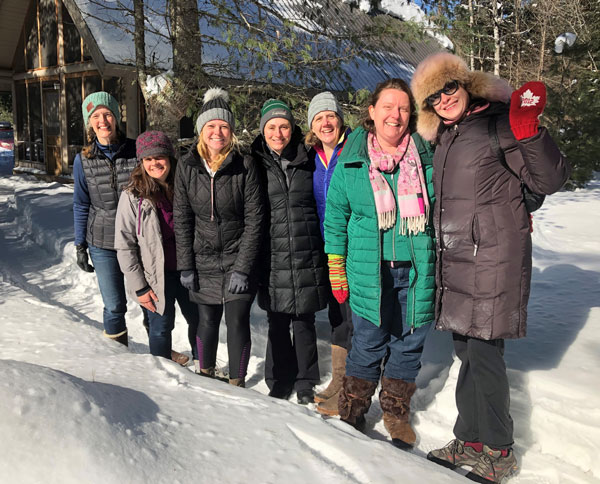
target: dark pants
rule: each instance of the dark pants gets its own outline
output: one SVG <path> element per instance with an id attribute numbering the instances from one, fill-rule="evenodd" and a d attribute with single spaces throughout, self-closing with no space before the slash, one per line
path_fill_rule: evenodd
<path id="1" fill-rule="evenodd" d="M 339 346 L 349 351 L 351 347 L 351 341 L 353 329 L 352 314 L 348 301 L 344 303 L 340 304 L 331 293 L 328 305 L 328 317 L 331 327 L 331 344 L 334 345 Z"/>
<path id="2" fill-rule="evenodd" d="M 174 326 L 176 310 L 175 307 L 175 302 L 177 302 L 185 319 L 190 327 L 195 327 L 198 323 L 198 309 L 195 303 L 191 302 L 189 298 L 189 291 L 181 285 L 178 271 L 170 271 L 165 273 L 165 309 L 162 315 L 155 312 L 146 311 L 148 317 L 149 331 L 149 339 L 150 353 L 155 356 L 160 356 L 171 359 L 171 333 Z"/>
<path id="3" fill-rule="evenodd" d="M 352 340 L 352 346 L 346 362 L 346 375 L 378 383 L 381 375 L 381 366 L 384 361 L 384 375 L 389 378 L 400 379 L 409 382 L 414 382 L 421 366 L 421 358 L 426 337 L 430 329 L 430 323 L 413 329 L 407 321 L 407 301 L 409 282 L 410 267 L 391 268 L 382 264 L 381 326 L 379 326 L 353 313 L 354 330 Z"/>
<path id="4" fill-rule="evenodd" d="M 267 316 L 269 325 L 267 351 L 265 362 L 265 378 L 268 388 L 272 389 L 275 384 L 292 387 L 297 391 L 312 389 L 319 382 L 320 378 L 318 363 L 317 342 L 314 313 L 297 315 L 267 311 Z M 290 336 L 290 323 L 292 327 L 293 337 Z"/>
<path id="5" fill-rule="evenodd" d="M 227 343 L 229 363 L 229 375 L 231 379 L 245 378 L 249 361 L 251 346 L 250 321 L 250 310 L 253 300 L 235 300 L 216 305 L 198 304 L 200 316 L 196 339 L 198 348 L 198 357 L 202 369 L 214 368 L 216 364 L 220 322 L 224 311 L 227 330 Z"/>
<path id="6" fill-rule="evenodd" d="M 462 363 L 458 378 L 456 389 L 456 402 L 459 414 L 454 429 L 455 436 L 463 441 L 481 442 L 493 448 L 502 449 L 511 447 L 513 442 L 513 422 L 509 412 L 510 400 L 509 387 L 504 358 L 504 340 L 500 339 L 488 341 L 464 336 L 454 333 L 453 337 L 455 352 Z"/>

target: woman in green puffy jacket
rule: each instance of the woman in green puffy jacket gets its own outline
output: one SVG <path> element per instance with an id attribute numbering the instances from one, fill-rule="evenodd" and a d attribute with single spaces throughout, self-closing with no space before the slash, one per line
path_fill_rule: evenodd
<path id="1" fill-rule="evenodd" d="M 379 84 L 371 96 L 362 126 L 351 134 L 333 175 L 328 195 L 325 219 L 325 250 L 328 255 L 332 288 L 335 296 L 341 303 L 349 296 L 354 328 L 351 350 L 348 355 L 344 380 L 338 403 L 340 418 L 359 429 L 364 426 L 366 414 L 381 376 L 382 386 L 380 401 L 385 426 L 394 444 L 402 448 L 412 447 L 417 439 L 409 421 L 410 400 L 416 389 L 415 380 L 419 369 L 424 342 L 434 316 L 435 270 L 435 245 L 431 217 L 434 200 L 432 186 L 432 148 L 414 130 L 416 116 L 413 97 L 408 85 L 400 79 L 390 79 Z M 382 377 L 380 365 L 385 361 Z"/>

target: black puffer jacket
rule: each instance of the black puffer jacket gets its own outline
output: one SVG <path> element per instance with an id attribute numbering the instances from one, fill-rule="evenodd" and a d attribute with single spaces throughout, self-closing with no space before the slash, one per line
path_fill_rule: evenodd
<path id="1" fill-rule="evenodd" d="M 237 153 L 230 153 L 212 179 L 198 153 L 195 148 L 178 163 L 176 171 L 174 201 L 174 220 L 178 270 L 196 270 L 199 277 L 199 292 L 190 294 L 192 301 L 205 304 L 216 304 L 235 299 L 251 299 L 256 291 L 256 266 L 264 225 L 265 212 L 260 182 L 254 161 Z M 232 270 L 250 275 L 250 289 L 247 294 L 233 295 L 228 292 L 229 281 Z"/>
<path id="2" fill-rule="evenodd" d="M 517 338 L 525 336 L 527 311 L 531 274 L 531 240 L 528 215 L 523 203 L 520 181 L 503 167 L 491 148 L 488 130 L 489 116 L 497 116 L 497 131 L 507 162 L 514 172 L 521 176 L 532 191 L 542 194 L 551 194 L 559 190 L 568 178 L 569 165 L 544 127 L 533 137 L 517 141 L 510 128 L 507 104 L 492 103 L 488 109 L 468 116 L 456 125 L 442 130 L 434 157 L 434 189 L 437 196 L 434 218 L 438 246 L 436 312 L 437 328 L 487 340 L 501 338 Z"/>
<path id="3" fill-rule="evenodd" d="M 296 314 L 313 313 L 326 307 L 328 294 L 324 255 L 316 204 L 313 194 L 312 179 L 314 168 L 314 161 L 309 160 L 308 154 L 303 143 L 300 130 L 296 128 L 291 140 L 282 154 L 289 162 L 286 176 L 279 163 L 273 156 L 260 134 L 252 144 L 252 154 L 256 162 L 260 165 L 262 178 L 267 195 L 268 229 L 261 258 L 261 272 L 262 276 L 259 297 L 259 303 L 263 309 L 281 313 Z"/>

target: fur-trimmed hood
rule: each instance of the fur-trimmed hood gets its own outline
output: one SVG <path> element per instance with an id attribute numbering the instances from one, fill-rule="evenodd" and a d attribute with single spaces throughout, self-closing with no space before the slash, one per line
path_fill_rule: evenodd
<path id="1" fill-rule="evenodd" d="M 449 81 L 456 80 L 465 88 L 472 98 L 481 98 L 491 102 L 499 102 L 508 103 L 513 90 L 505 80 L 491 74 L 480 71 L 470 71 L 464 61 L 458 56 L 445 52 L 440 52 L 429 56 L 418 65 L 411 82 L 411 87 L 417 106 L 418 113 L 417 130 L 422 137 L 430 141 L 435 141 L 441 120 L 434 109 L 425 103 L 426 98 L 443 87 Z"/>

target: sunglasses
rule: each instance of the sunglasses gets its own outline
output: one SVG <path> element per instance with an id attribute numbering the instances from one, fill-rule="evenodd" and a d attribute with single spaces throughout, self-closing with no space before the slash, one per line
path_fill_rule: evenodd
<path id="1" fill-rule="evenodd" d="M 441 101 L 441 94 L 451 95 L 455 93 L 459 88 L 459 84 L 457 80 L 452 80 L 445 84 L 443 88 L 437 91 L 426 98 L 425 101 L 426 104 L 432 107 L 437 106 Z"/>

